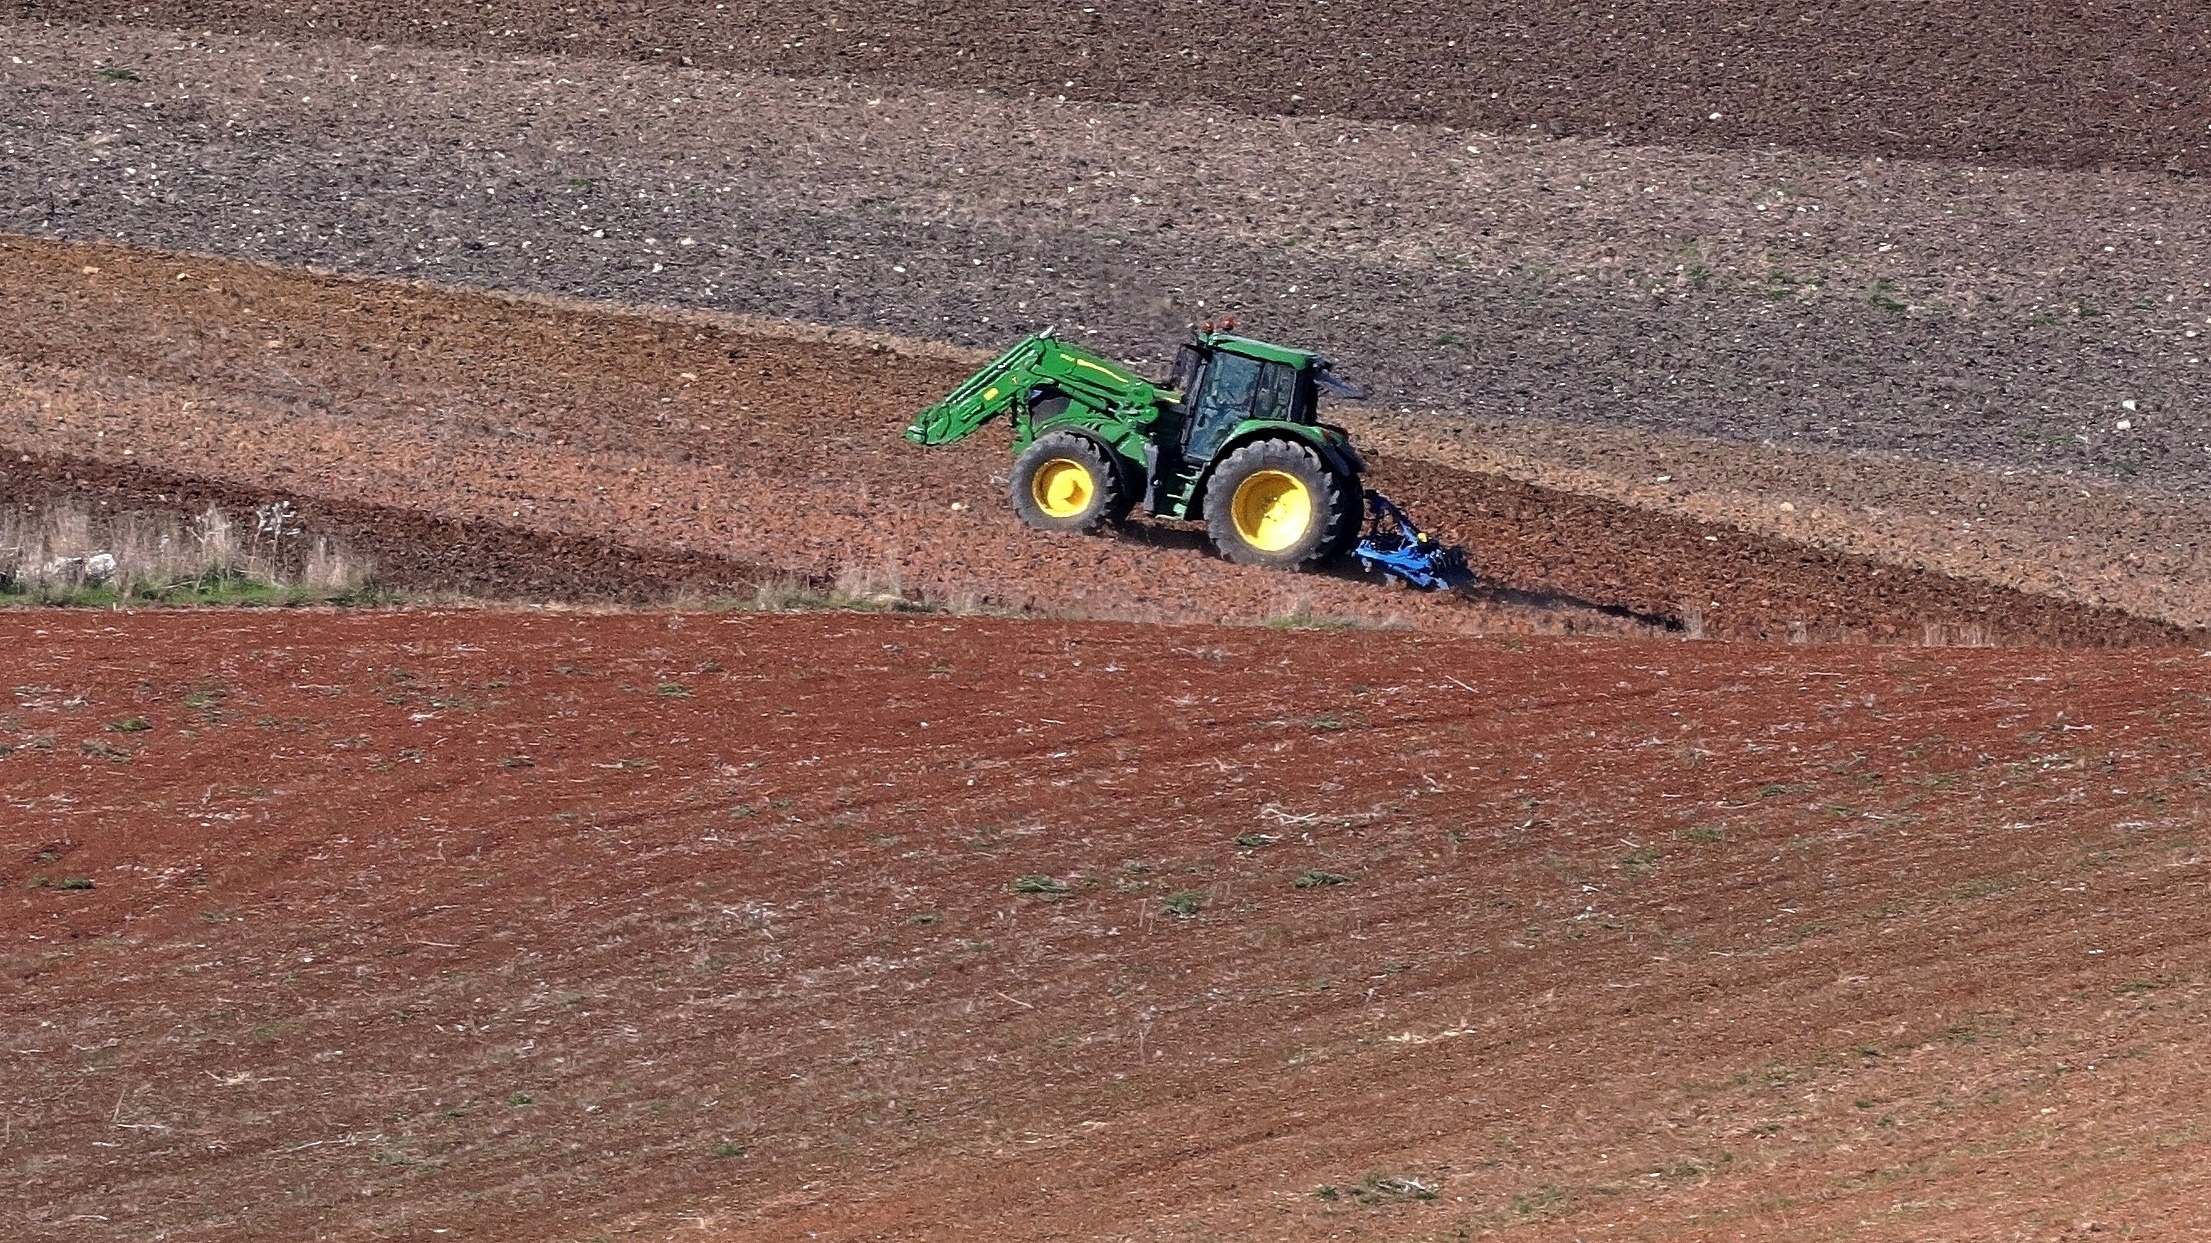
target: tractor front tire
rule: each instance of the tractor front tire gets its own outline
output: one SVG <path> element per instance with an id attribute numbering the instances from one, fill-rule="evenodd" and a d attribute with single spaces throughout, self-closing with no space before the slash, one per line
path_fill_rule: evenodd
<path id="1" fill-rule="evenodd" d="M 1010 495 L 1015 512 L 1030 526 L 1049 531 L 1087 533 L 1125 516 L 1130 506 L 1121 474 L 1092 440 L 1065 431 L 1042 435 L 1017 456 L 1012 473 Z"/>
<path id="2" fill-rule="evenodd" d="M 1205 490 L 1204 509 L 1209 536 L 1222 557 L 1240 564 L 1292 569 L 1322 558 L 1341 537 L 1347 520 L 1351 484 L 1326 467 L 1312 449 L 1295 441 L 1272 439 L 1250 443 L 1234 451 L 1216 467 Z"/>

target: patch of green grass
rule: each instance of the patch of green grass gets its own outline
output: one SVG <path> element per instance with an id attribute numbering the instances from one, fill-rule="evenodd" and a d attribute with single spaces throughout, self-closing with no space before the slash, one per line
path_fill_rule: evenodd
<path id="1" fill-rule="evenodd" d="M 1258 849 L 1274 844 L 1279 840 L 1278 836 L 1255 832 L 1237 834 L 1232 840 L 1236 846 L 1246 849 Z"/>
<path id="2" fill-rule="evenodd" d="M 1678 835 L 1684 840 L 1700 844 L 1714 844 L 1724 840 L 1724 832 L 1718 825 L 1700 824 L 1692 826 Z"/>
<path id="3" fill-rule="evenodd" d="M 1868 301 L 1877 308 L 1892 313 L 1903 313 L 1907 308 L 1906 304 L 1897 297 L 1898 288 L 1893 281 L 1885 279 L 1877 279 L 1868 294 Z"/>
<path id="4" fill-rule="evenodd" d="M 100 68 L 99 73 L 103 79 L 113 82 L 136 82 L 141 81 L 140 75 L 133 70 L 126 67 L 109 66 Z"/>
<path id="5" fill-rule="evenodd" d="M 1048 875 L 1027 875 L 1016 878 L 1009 886 L 1014 893 L 1046 895 L 1062 895 L 1070 892 L 1070 887 L 1066 883 Z"/>
<path id="6" fill-rule="evenodd" d="M 1298 889 L 1308 889 L 1346 884 L 1352 879 L 1348 876 L 1317 869 L 1309 869 L 1300 873 L 1293 881 L 1293 886 Z"/>
<path id="7" fill-rule="evenodd" d="M 1523 1218 L 1541 1218 L 1560 1212 L 1572 1205 L 1573 1195 L 1569 1189 L 1553 1184 L 1543 1184 L 1526 1192 L 1516 1193 L 1509 1197 L 1509 1205 L 1514 1215 Z"/>
<path id="8" fill-rule="evenodd" d="M 718 1158 L 725 1159 L 742 1157 L 748 1154 L 749 1147 L 741 1142 L 724 1140 L 718 1143 L 713 1148 L 713 1155 Z"/>
<path id="9" fill-rule="evenodd" d="M 1641 846 L 1632 849 L 1624 856 L 1620 864 L 1620 870 L 1628 876 L 1640 878 L 1651 875 L 1663 853 L 1654 846 Z"/>
<path id="10" fill-rule="evenodd" d="M 1162 907 L 1167 913 L 1182 918 L 1194 917 L 1202 908 L 1204 901 L 1204 895 L 1195 891 L 1177 891 L 1163 900 Z"/>
<path id="11" fill-rule="evenodd" d="M 655 692 L 658 696 L 668 698 L 692 698 L 692 692 L 687 686 L 674 682 L 663 682 L 656 685 Z"/>
<path id="12" fill-rule="evenodd" d="M 99 758 L 119 763 L 125 763 L 134 758 L 132 752 L 95 739 L 86 741 L 80 744 L 80 752 L 88 758 Z"/>
<path id="13" fill-rule="evenodd" d="M 1952 898 L 1961 901 L 1968 901 L 2002 894 L 2016 887 L 2018 881 L 2008 876 L 1995 876 L 1976 879 L 1957 886 L 1952 892 Z"/>
<path id="14" fill-rule="evenodd" d="M 907 916 L 905 922 L 914 925 L 933 925 L 942 921 L 943 917 L 940 912 L 930 911 L 913 913 Z"/>
<path id="15" fill-rule="evenodd" d="M 518 1091 L 511 1094 L 508 1100 L 509 1106 L 520 1107 L 535 1105 L 534 1097 L 527 1093 Z"/>
<path id="16" fill-rule="evenodd" d="M 63 585 L 28 582 L 20 578 L 0 578 L 0 605 L 109 608 L 134 606 L 209 607 L 294 607 L 309 606 L 370 607 L 401 602 L 405 596 L 372 583 L 353 588 L 327 589 L 277 585 L 236 574 L 212 572 L 188 579 L 163 583 L 136 582 L 120 587 L 112 583 Z"/>
<path id="17" fill-rule="evenodd" d="M 148 731 L 152 728 L 151 723 L 143 716 L 134 716 L 122 720 L 111 722 L 107 725 L 107 729 L 114 732 L 128 733 Z"/>

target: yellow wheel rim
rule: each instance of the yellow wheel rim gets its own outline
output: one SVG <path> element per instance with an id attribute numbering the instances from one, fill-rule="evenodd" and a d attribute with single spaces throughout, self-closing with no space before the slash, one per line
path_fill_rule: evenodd
<path id="1" fill-rule="evenodd" d="M 1065 519 L 1080 515 L 1090 506 L 1096 490 L 1096 484 L 1087 465 L 1073 459 L 1055 458 L 1042 464 L 1032 477 L 1032 494 L 1039 509 L 1049 517 Z"/>
<path id="2" fill-rule="evenodd" d="M 1263 552 L 1279 552 L 1292 546 L 1305 536 L 1313 521 L 1313 501 L 1311 492 L 1298 477 L 1281 471 L 1265 470 L 1252 474 L 1238 485 L 1231 502 L 1232 520 L 1239 536 L 1248 544 Z"/>

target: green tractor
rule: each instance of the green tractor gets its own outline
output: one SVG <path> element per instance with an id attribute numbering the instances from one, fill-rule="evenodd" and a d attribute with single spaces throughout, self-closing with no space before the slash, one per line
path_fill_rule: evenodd
<path id="1" fill-rule="evenodd" d="M 1085 532 L 1122 521 L 1139 502 L 1155 518 L 1204 521 L 1214 547 L 1234 563 L 1292 568 L 1340 556 L 1358 544 L 1367 507 L 1361 477 L 1365 467 L 1344 429 L 1320 421 L 1321 394 L 1357 400 L 1367 394 L 1333 374 L 1331 361 L 1317 354 L 1215 331 L 1210 323 L 1180 349 L 1171 380 L 1160 386 L 1135 375 L 1126 367 L 1056 338 L 1049 329 L 1021 341 L 914 419 L 905 438 L 928 446 L 957 442 L 1000 414 L 1012 414 L 1016 455 L 1010 487 L 1013 508 L 1030 525 L 1047 530 Z"/>

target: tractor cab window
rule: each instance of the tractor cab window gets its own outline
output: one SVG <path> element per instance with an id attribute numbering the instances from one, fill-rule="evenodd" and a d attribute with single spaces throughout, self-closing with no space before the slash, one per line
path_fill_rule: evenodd
<path id="1" fill-rule="evenodd" d="M 1186 401 L 1192 394 L 1193 389 L 1200 381 L 1206 354 L 1194 346 L 1184 345 L 1179 350 L 1172 373 L 1165 387 L 1183 394 Z"/>
<path id="2" fill-rule="evenodd" d="M 1297 374 L 1295 370 L 1282 364 L 1269 362 L 1261 365 L 1259 378 L 1255 390 L 1252 418 L 1290 421 L 1294 421 Z"/>
<path id="3" fill-rule="evenodd" d="M 1249 418 L 1293 419 L 1298 378 L 1296 370 L 1281 364 L 1261 361 L 1217 350 L 1205 364 L 1198 390 L 1186 403 L 1191 413 L 1185 425 L 1184 458 L 1194 464 L 1209 461 L 1237 424 Z"/>

